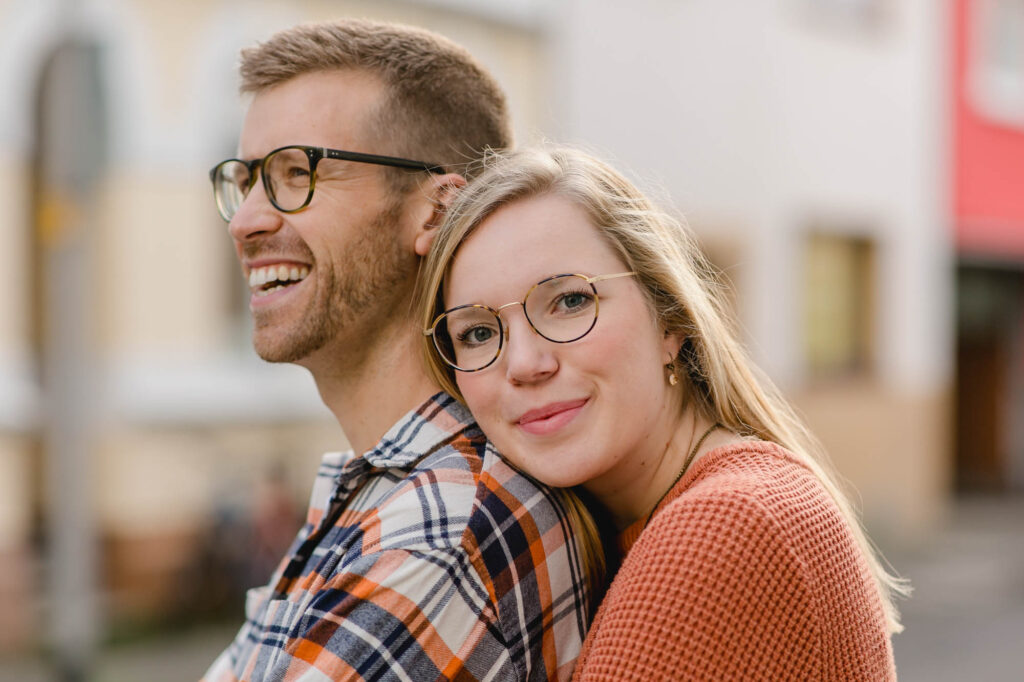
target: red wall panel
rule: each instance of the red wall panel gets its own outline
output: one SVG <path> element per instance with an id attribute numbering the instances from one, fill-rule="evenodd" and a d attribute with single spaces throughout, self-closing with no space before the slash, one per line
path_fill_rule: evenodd
<path id="1" fill-rule="evenodd" d="M 963 253 L 1024 261 L 1024 128 L 1001 123 L 988 117 L 973 104 L 970 97 L 969 84 L 973 56 L 980 52 L 970 43 L 977 34 L 972 24 L 977 14 L 971 10 L 975 0 L 954 0 L 953 98 L 954 148 L 953 152 L 954 190 L 953 212 L 955 218 L 957 247 Z"/>

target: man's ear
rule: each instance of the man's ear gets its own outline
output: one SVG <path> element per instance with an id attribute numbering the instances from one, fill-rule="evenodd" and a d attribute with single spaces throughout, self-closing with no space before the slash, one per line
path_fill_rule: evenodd
<path id="1" fill-rule="evenodd" d="M 443 221 L 446 212 L 460 189 L 466 185 L 467 181 L 462 175 L 455 173 L 449 173 L 442 175 L 432 175 L 430 183 L 424 185 L 423 190 L 430 201 L 431 208 L 428 215 L 422 224 L 418 226 L 414 247 L 417 254 L 422 257 L 426 257 L 437 231 L 436 228 L 440 226 Z"/>

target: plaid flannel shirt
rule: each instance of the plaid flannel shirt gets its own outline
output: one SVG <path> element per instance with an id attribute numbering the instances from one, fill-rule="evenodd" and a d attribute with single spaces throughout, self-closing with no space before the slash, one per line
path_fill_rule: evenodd
<path id="1" fill-rule="evenodd" d="M 245 623 L 232 643 L 203 677 L 207 682 L 320 680 L 564 680 L 570 677 L 590 620 L 579 552 L 562 503 L 550 491 L 512 468 L 499 457 L 464 408 L 443 392 L 401 420 L 362 458 L 350 452 L 325 455 L 314 486 L 307 521 L 268 585 L 248 591 Z"/>

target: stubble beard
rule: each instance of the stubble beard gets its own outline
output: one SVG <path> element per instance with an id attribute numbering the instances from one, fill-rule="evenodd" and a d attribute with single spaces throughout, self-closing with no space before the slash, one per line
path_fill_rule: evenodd
<path id="1" fill-rule="evenodd" d="M 340 263 L 322 262 L 316 264 L 316 294 L 293 327 L 278 334 L 260 334 L 261 329 L 273 326 L 273 322 L 256 322 L 253 339 L 256 352 L 263 360 L 273 363 L 298 363 L 324 348 L 334 340 L 346 337 L 345 349 L 361 355 L 394 314 L 403 314 L 395 310 L 396 304 L 407 297 L 408 283 L 415 270 L 414 258 L 403 251 L 396 235 L 402 212 L 402 202 L 393 200 L 379 214 L 358 230 L 357 235 L 347 247 L 344 261 Z"/>

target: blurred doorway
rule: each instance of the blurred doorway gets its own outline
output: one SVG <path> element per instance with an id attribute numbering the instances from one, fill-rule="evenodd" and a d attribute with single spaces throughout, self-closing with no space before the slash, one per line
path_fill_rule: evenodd
<path id="1" fill-rule="evenodd" d="M 956 438 L 955 482 L 958 492 L 983 492 L 1024 491 L 1024 266 L 961 264 L 957 274 L 957 303 Z"/>

